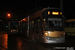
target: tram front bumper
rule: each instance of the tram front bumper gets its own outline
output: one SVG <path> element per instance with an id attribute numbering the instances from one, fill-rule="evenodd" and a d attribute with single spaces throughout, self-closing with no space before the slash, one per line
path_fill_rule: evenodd
<path id="1" fill-rule="evenodd" d="M 49 37 L 45 37 L 45 43 L 64 43 L 65 41 L 65 36 L 63 37 L 55 38 Z"/>

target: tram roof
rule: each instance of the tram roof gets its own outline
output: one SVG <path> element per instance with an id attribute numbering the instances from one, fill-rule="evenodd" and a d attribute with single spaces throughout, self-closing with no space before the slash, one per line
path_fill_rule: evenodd
<path id="1" fill-rule="evenodd" d="M 62 10 L 60 8 L 56 8 L 50 7 L 52 8 L 44 8 L 33 13 L 33 14 L 29 15 L 30 16 L 34 14 L 36 15 L 39 14 L 40 14 L 44 11 L 49 9 L 53 9 Z"/>
<path id="2" fill-rule="evenodd" d="M 39 16 L 41 16 L 42 12 L 49 9 L 55 9 L 62 10 L 60 8 L 56 8 L 50 7 L 52 8 L 44 8 L 35 12 L 30 15 L 29 14 L 29 19 L 35 18 Z M 28 21 L 28 16 L 25 18 L 23 18 L 27 20 L 25 21 Z"/>
<path id="3" fill-rule="evenodd" d="M 49 8 L 44 8 L 45 10 L 50 9 L 57 9 L 62 10 L 60 8 L 56 8 L 53 7 Z"/>
<path id="4" fill-rule="evenodd" d="M 66 22 L 70 22 L 75 21 L 75 19 L 70 19 L 66 20 Z"/>

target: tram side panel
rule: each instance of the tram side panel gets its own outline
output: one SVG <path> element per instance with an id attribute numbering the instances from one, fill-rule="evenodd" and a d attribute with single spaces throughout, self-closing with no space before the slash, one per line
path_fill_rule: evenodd
<path id="1" fill-rule="evenodd" d="M 22 35 L 26 37 L 27 37 L 27 30 L 28 24 L 27 23 L 23 23 L 22 28 Z"/>
<path id="2" fill-rule="evenodd" d="M 29 37 L 28 38 L 32 39 L 31 40 L 44 42 L 43 35 L 44 37 L 43 32 L 43 26 L 42 28 L 43 24 L 42 26 L 42 21 L 39 17 L 39 19 L 34 19 L 34 20 L 29 22 Z M 22 34 L 27 37 L 27 31 L 26 29 L 24 33 Z M 25 27 L 24 26 L 24 28 L 25 28 Z"/>
<path id="3" fill-rule="evenodd" d="M 43 32 L 42 34 L 42 28 L 41 19 L 39 18 L 37 18 L 34 25 L 35 25 L 35 29 L 34 36 L 34 40 L 38 41 L 42 41 L 42 36 Z"/>

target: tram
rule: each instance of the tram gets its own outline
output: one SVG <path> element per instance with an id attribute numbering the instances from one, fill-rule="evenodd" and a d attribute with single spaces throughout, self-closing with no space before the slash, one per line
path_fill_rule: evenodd
<path id="1" fill-rule="evenodd" d="M 64 27 L 65 32 L 67 35 L 68 36 L 75 36 L 75 19 L 68 19 L 66 20 L 65 29 Z"/>
<path id="2" fill-rule="evenodd" d="M 19 34 L 19 29 L 20 31 L 19 27 L 19 23 L 17 19 L 12 19 L 9 23 L 9 32 L 10 34 L 9 35 Z"/>
<path id="3" fill-rule="evenodd" d="M 31 39 L 32 40 L 33 40 L 45 43 L 64 43 L 65 42 L 65 38 L 64 25 L 64 16 L 62 11 L 58 8 L 44 8 L 40 10 L 38 10 L 38 11 L 34 13 L 19 21 L 20 22 L 22 22 L 23 31 L 23 35 Z"/>

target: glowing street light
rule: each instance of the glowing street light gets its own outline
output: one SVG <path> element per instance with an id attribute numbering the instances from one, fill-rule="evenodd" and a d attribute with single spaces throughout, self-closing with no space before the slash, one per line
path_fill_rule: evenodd
<path id="1" fill-rule="evenodd" d="M 10 14 L 7 15 L 10 16 Z"/>
<path id="2" fill-rule="evenodd" d="M 9 14 L 7 14 L 8 18 L 11 18 L 11 14 L 7 13 Z"/>
<path id="3" fill-rule="evenodd" d="M 24 19 L 23 19 L 24 21 L 26 20 Z"/>

